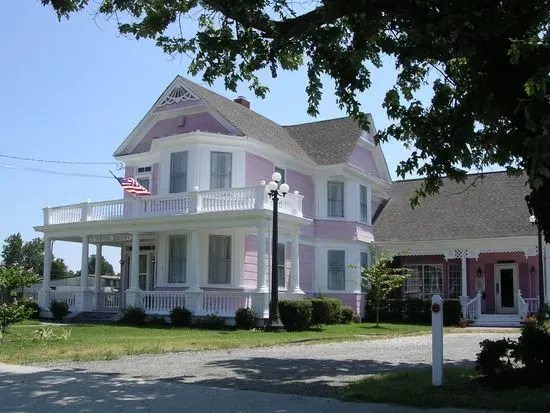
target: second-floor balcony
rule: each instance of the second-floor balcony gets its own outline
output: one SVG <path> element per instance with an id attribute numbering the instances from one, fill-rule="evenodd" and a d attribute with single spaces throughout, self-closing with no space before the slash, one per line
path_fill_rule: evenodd
<path id="1" fill-rule="evenodd" d="M 272 202 L 268 197 L 263 186 L 253 186 L 255 187 L 236 188 L 219 190 L 197 191 L 158 196 L 130 197 L 116 200 L 97 202 L 86 202 L 78 204 L 44 208 L 44 225 L 68 224 L 81 222 L 100 221 L 127 220 L 145 218 L 220 212 L 272 209 Z M 278 208 L 280 212 L 302 218 L 302 204 L 303 196 L 296 193 L 290 193 L 279 201 Z"/>

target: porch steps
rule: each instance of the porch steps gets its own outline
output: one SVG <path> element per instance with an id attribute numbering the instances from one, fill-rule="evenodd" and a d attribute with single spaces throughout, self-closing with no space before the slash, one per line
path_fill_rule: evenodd
<path id="1" fill-rule="evenodd" d="M 474 321 L 473 325 L 477 327 L 521 327 L 521 317 L 517 314 L 481 314 L 481 316 Z"/>
<path id="2" fill-rule="evenodd" d="M 117 322 L 120 318 L 120 313 L 116 312 L 91 312 L 87 311 L 85 312 L 81 312 L 77 314 L 73 317 L 66 321 L 70 323 L 81 324 L 109 323 Z"/>

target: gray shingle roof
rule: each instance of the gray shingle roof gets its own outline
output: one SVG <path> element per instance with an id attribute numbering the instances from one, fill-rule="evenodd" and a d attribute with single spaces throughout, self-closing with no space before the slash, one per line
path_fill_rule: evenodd
<path id="1" fill-rule="evenodd" d="M 355 147 L 361 134 L 361 130 L 355 121 L 348 117 L 339 118 L 296 125 L 286 126 L 284 127 L 318 165 L 326 165 L 342 163 L 346 162 L 351 153 Z"/>
<path id="2" fill-rule="evenodd" d="M 520 236 L 536 235 L 536 229 L 529 221 L 529 213 L 524 198 L 529 192 L 525 185 L 525 177 L 508 176 L 505 172 L 486 173 L 475 185 L 465 190 L 477 175 L 470 175 L 465 184 L 459 184 L 444 178 L 444 185 L 438 194 L 421 200 L 419 205 L 413 210 L 409 203 L 410 196 L 420 185 L 421 180 L 394 181 L 391 190 L 391 198 L 374 225 L 374 241 L 399 242 Z"/>

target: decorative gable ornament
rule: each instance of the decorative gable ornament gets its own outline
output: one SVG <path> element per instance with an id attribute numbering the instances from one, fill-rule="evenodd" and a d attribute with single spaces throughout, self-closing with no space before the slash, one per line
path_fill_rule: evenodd
<path id="1" fill-rule="evenodd" d="M 180 85 L 173 88 L 169 94 L 165 97 L 159 105 L 159 107 L 175 104 L 182 102 L 189 101 L 199 100 L 199 97 L 181 85 Z"/>

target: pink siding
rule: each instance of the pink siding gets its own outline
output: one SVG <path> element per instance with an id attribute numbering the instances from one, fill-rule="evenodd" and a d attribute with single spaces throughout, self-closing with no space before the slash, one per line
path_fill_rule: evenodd
<path id="1" fill-rule="evenodd" d="M 156 163 L 152 165 L 152 175 L 151 190 L 151 194 L 153 195 L 157 195 L 158 193 L 159 172 L 159 165 L 160 164 Z"/>
<path id="2" fill-rule="evenodd" d="M 361 314 L 364 307 L 362 304 L 363 300 L 362 298 L 362 294 L 327 294 L 328 297 L 335 298 L 339 299 L 343 304 L 351 307 L 355 314 Z"/>
<path id="3" fill-rule="evenodd" d="M 273 162 L 261 157 L 251 153 L 247 152 L 246 154 L 245 177 L 245 186 L 252 186 L 259 185 L 261 180 L 266 180 L 264 181 L 269 182 L 274 169 Z"/>
<path id="4" fill-rule="evenodd" d="M 377 168 L 372 152 L 367 149 L 357 145 L 352 152 L 347 162 L 361 169 L 369 174 L 378 178 L 380 178 L 380 174 Z"/>
<path id="5" fill-rule="evenodd" d="M 174 135 L 179 134 L 197 131 L 225 134 L 231 134 L 226 127 L 225 127 L 208 112 L 203 112 L 190 115 L 182 115 L 172 118 L 159 121 L 152 126 L 142 140 L 130 153 L 139 153 L 146 152 L 150 150 L 152 140 Z"/>
<path id="6" fill-rule="evenodd" d="M 307 293 L 313 293 L 315 288 L 315 254 L 313 246 L 305 245 L 301 244 L 299 249 L 300 253 L 300 266 L 300 286 L 303 291 Z"/>
<path id="7" fill-rule="evenodd" d="M 256 276 L 257 272 L 257 256 L 256 235 L 250 235 L 245 238 L 244 275 L 244 288 L 256 288 L 257 286 Z"/>
<path id="8" fill-rule="evenodd" d="M 286 179 L 292 191 L 298 190 L 300 194 L 304 196 L 303 205 L 303 215 L 307 217 L 314 217 L 314 203 L 315 197 L 314 188 L 314 184 L 311 176 L 303 174 L 294 170 L 288 169 Z"/>
<path id="9" fill-rule="evenodd" d="M 354 222 L 349 221 L 329 220 L 316 220 L 314 224 L 315 232 L 315 237 L 318 238 L 348 241 L 353 241 L 372 242 L 373 240 L 372 227 Z"/>

